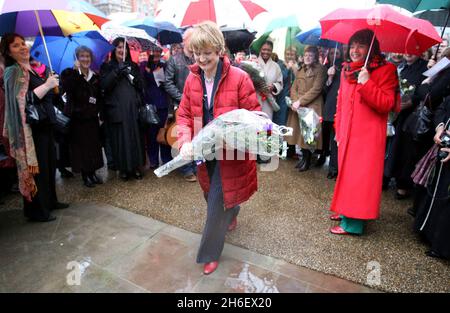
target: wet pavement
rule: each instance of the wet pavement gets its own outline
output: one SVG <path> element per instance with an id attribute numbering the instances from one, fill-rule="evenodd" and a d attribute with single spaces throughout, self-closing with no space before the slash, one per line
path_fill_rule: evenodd
<path id="1" fill-rule="evenodd" d="M 296 268 L 313 270 L 319 276 L 327 274 L 382 291 L 395 292 L 450 292 L 450 261 L 426 257 L 425 252 L 429 249 L 412 230 L 413 218 L 405 212 L 412 203 L 411 199 L 399 201 L 394 198 L 394 190 L 383 191 L 380 220 L 369 222 L 362 236 L 337 236 L 329 233 L 329 229 L 337 223 L 329 220 L 329 208 L 335 181 L 326 179 L 327 167 L 315 168 L 303 173 L 294 170 L 295 160 L 280 161 L 277 171 L 258 173 L 258 192 L 241 207 L 236 230 L 226 235 L 226 242 L 247 251 L 282 261 Z M 116 173 L 103 168 L 99 173 L 106 183 L 91 189 L 84 187 L 79 176 L 69 179 L 61 179 L 57 174 L 57 193 L 60 201 L 76 204 L 96 203 L 100 206 L 108 205 L 138 214 L 136 218 L 147 217 L 181 229 L 197 238 L 201 234 L 206 217 L 206 205 L 198 183 L 188 183 L 176 172 L 159 179 L 148 170 L 143 180 L 120 181 Z M 114 256 L 124 252 L 130 244 L 136 248 L 145 242 L 156 244 L 149 237 L 146 231 L 127 226 L 131 230 L 116 238 L 118 247 L 105 252 L 109 238 L 107 234 L 115 232 L 110 220 L 104 222 L 95 210 L 86 210 L 68 219 L 62 219 L 54 235 L 45 240 L 61 238 L 72 229 L 79 230 L 66 238 L 61 250 L 72 241 L 83 251 L 87 250 L 91 254 L 59 254 L 52 243 L 45 243 L 57 260 L 70 258 L 80 260 L 89 256 L 94 263 L 87 268 L 98 270 L 92 276 L 106 275 L 111 280 L 111 284 L 119 284 L 104 265 L 113 266 Z M 6 218 L 0 217 L 0 242 L 4 245 L 16 237 L 21 238 L 21 246 L 12 246 L 8 253 L 0 250 L 1 267 L 5 253 L 10 262 L 27 262 L 27 257 L 17 260 L 19 254 L 9 253 L 34 247 L 34 240 L 59 224 L 44 225 L 26 224 L 21 216 L 22 200 L 18 195 L 10 195 L 0 207 L 0 213 L 10 211 L 15 222 L 11 226 Z M 178 266 L 198 275 L 206 281 L 214 281 L 214 277 L 203 278 L 201 274 L 201 266 L 194 264 L 198 239 L 193 249 L 179 256 L 185 259 Z M 237 278 L 245 266 L 227 267 L 227 260 L 216 275 L 234 274 Z M 296 287 L 298 280 L 290 281 L 295 275 L 275 271 L 275 281 L 287 279 Z M 79 237 L 80 232 L 95 233 L 101 239 Z M 329 284 L 327 288 L 316 281 L 308 290 L 319 288 L 334 290 Z M 198 284 L 198 276 L 192 276 L 189 285 L 200 288 L 203 284 Z M 240 253 L 231 255 L 225 253 L 224 257 L 246 262 L 245 258 L 240 259 Z M 378 282 L 369 284 L 374 268 L 379 275 Z M 68 272 L 62 264 L 59 269 L 54 265 L 44 267 L 55 271 Z M 178 282 L 174 290 L 187 288 L 188 282 Z M 131 274 L 139 280 L 139 274 L 125 268 Z M 170 279 L 170 273 L 159 276 L 153 276 Z M 37 273 L 46 265 L 37 264 Z M 36 237 L 32 232 L 42 228 Z M 268 269 L 263 266 L 251 263 L 259 268 Z M 168 257 L 157 255 L 156 259 Z M 211 289 L 212 283 L 206 283 Z M 123 224 L 128 225 L 126 219 Z"/>
<path id="2" fill-rule="evenodd" d="M 70 208 L 56 212 L 57 220 L 50 223 L 29 223 L 25 221 L 20 210 L 1 210 L 0 215 L 0 292 L 204 292 L 294 292 L 298 293 L 319 292 L 374 292 L 375 290 L 332 276 L 291 264 L 279 259 L 262 255 L 230 244 L 226 244 L 218 269 L 208 276 L 202 274 L 202 265 L 195 262 L 200 235 L 121 209 L 103 204 L 85 202 L 72 204 Z"/>

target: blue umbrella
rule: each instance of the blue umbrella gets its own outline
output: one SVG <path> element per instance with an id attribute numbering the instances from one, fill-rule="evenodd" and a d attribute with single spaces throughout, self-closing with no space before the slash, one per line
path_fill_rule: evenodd
<path id="1" fill-rule="evenodd" d="M 76 59 L 75 52 L 76 48 L 80 46 L 85 46 L 91 49 L 93 53 L 94 59 L 91 67 L 94 69 L 99 69 L 106 56 L 114 47 L 103 37 L 96 31 L 89 31 L 72 34 L 67 37 L 53 36 L 45 36 L 46 41 L 50 55 L 50 60 L 53 66 L 53 70 L 60 74 L 65 69 L 73 66 Z M 31 55 L 32 57 L 48 66 L 48 60 L 46 56 L 44 46 L 41 37 L 37 37 L 31 50 Z"/>
<path id="2" fill-rule="evenodd" d="M 317 27 L 310 30 L 298 33 L 295 38 L 300 42 L 304 44 L 309 45 L 319 46 L 327 48 L 334 48 L 336 47 L 338 43 L 337 42 L 325 39 L 321 39 L 321 37 L 322 31 L 320 27 Z"/>
<path id="3" fill-rule="evenodd" d="M 149 35 L 155 38 L 163 45 L 177 43 L 182 43 L 182 31 L 175 26 L 169 22 L 157 22 L 150 18 L 144 18 L 125 22 L 123 25 L 125 26 L 137 28 L 145 30 Z"/>

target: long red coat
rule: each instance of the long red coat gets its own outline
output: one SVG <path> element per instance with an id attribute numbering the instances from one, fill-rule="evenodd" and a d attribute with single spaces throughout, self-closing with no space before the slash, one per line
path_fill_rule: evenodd
<path id="1" fill-rule="evenodd" d="M 213 115 L 215 119 L 220 115 L 235 109 L 246 109 L 252 111 L 260 111 L 261 109 L 251 80 L 247 73 L 231 65 L 228 58 L 224 56 L 222 74 L 214 99 Z M 257 174 L 255 161 L 246 156 L 245 160 L 226 160 L 224 151 L 224 160 L 219 161 L 220 170 L 225 208 L 231 208 L 249 199 L 253 193 L 257 190 Z M 191 72 L 187 78 L 185 85 L 181 102 L 178 110 L 177 121 L 178 143 L 180 148 L 185 142 L 190 142 L 194 135 L 194 129 L 196 133 L 202 128 L 203 106 L 203 92 L 200 74 L 200 70 L 199 65 L 195 64 L 190 67 Z M 201 164 L 198 168 L 198 177 L 200 185 L 204 192 L 208 192 L 210 185 L 209 178 L 205 164 Z"/>
<path id="2" fill-rule="evenodd" d="M 338 149 L 338 163 L 339 173 L 330 210 L 350 218 L 369 220 L 378 218 L 381 197 L 386 137 L 387 118 L 390 111 L 398 110 L 400 101 L 398 91 L 399 86 L 396 68 L 393 64 L 389 63 L 376 69 L 370 73 L 370 79 L 364 84 L 349 83 L 342 74 L 338 98 L 335 122 L 336 132 L 336 139 L 339 144 Z"/>

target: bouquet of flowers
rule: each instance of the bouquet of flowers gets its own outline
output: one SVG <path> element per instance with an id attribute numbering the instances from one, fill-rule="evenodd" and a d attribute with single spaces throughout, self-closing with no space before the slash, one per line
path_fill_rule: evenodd
<path id="1" fill-rule="evenodd" d="M 317 143 L 317 140 L 320 134 L 322 118 L 312 109 L 307 107 L 299 107 L 297 110 L 299 117 L 300 130 L 305 143 L 313 148 L 314 148 Z"/>
<path id="2" fill-rule="evenodd" d="M 268 101 L 272 108 L 275 113 L 281 109 L 275 100 L 274 96 L 269 92 L 267 92 L 267 87 L 268 89 L 266 78 L 265 80 L 265 75 L 263 70 L 258 63 L 247 61 L 243 61 L 239 64 L 239 68 L 248 73 L 254 85 L 255 90 L 260 94 L 263 101 Z"/>
<path id="3" fill-rule="evenodd" d="M 415 86 L 408 83 L 407 79 L 403 79 L 399 81 L 400 87 L 400 92 L 402 97 L 406 96 L 410 96 L 414 94 L 415 90 Z"/>
<path id="4" fill-rule="evenodd" d="M 292 135 L 292 128 L 277 125 L 270 120 L 265 113 L 257 111 L 250 111 L 243 109 L 237 109 L 221 115 L 209 123 L 203 128 L 199 132 L 192 140 L 193 150 L 193 159 L 199 164 L 207 160 L 218 159 L 223 159 L 224 148 L 229 151 L 237 150 L 243 153 L 247 153 L 269 157 L 279 155 L 280 149 L 284 150 L 288 147 L 283 141 L 283 137 Z M 154 171 L 157 177 L 161 177 L 166 175 L 175 169 L 193 161 L 187 160 L 178 155 L 171 161 L 163 165 Z"/>

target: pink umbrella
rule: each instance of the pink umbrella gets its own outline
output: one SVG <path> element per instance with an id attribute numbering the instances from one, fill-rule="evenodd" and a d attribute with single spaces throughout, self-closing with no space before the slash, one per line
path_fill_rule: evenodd
<path id="1" fill-rule="evenodd" d="M 337 41 L 343 43 L 347 43 L 350 38 L 356 31 L 367 28 L 372 30 L 379 41 L 381 50 L 385 52 L 393 52 L 419 55 L 430 47 L 441 42 L 442 40 L 432 24 L 425 20 L 406 16 L 394 10 L 387 6 L 378 6 L 372 9 L 359 10 L 345 9 L 338 9 L 332 12 L 320 20 L 322 28 L 322 38 Z"/>
<path id="2" fill-rule="evenodd" d="M 266 10 L 260 6 L 249 0 L 173 0 L 166 0 L 161 4 L 161 8 L 157 13 L 156 19 L 168 21 L 179 27 L 194 25 L 206 20 L 216 22 L 219 26 L 238 27 L 248 27 L 254 18 L 261 13 L 266 12 Z"/>

